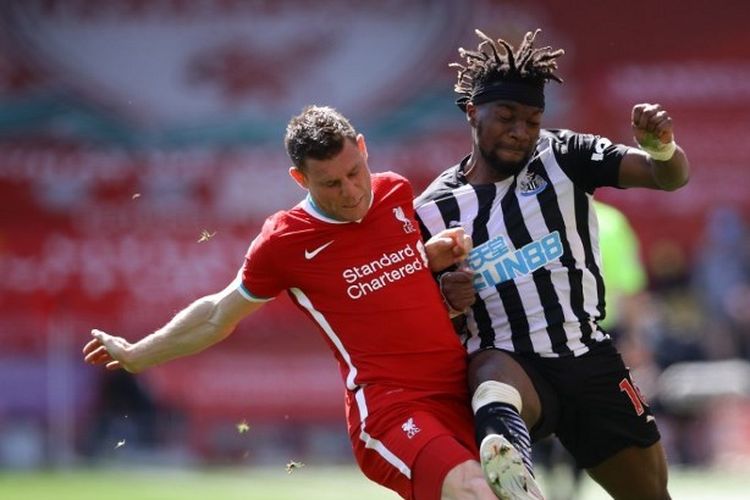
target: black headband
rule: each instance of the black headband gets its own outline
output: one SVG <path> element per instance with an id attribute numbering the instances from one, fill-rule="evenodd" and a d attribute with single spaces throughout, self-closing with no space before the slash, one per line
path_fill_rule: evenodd
<path id="1" fill-rule="evenodd" d="M 466 111 L 466 103 L 470 101 L 477 105 L 499 100 L 505 100 L 517 102 L 521 104 L 532 106 L 544 109 L 545 105 L 544 92 L 544 83 L 510 82 L 502 81 L 478 87 L 474 89 L 471 96 L 465 95 L 457 99 L 456 103 L 461 110 Z"/>

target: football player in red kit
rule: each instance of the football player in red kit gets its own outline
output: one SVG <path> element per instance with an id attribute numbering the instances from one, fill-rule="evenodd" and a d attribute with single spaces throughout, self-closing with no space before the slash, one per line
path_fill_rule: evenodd
<path id="1" fill-rule="evenodd" d="M 478 462 L 466 381 L 466 354 L 454 332 L 432 274 L 464 259 L 471 245 L 460 229 L 446 230 L 423 245 L 412 207 L 413 192 L 407 180 L 393 172 L 370 174 L 364 137 L 356 132 L 346 118 L 331 108 L 311 106 L 290 121 L 284 142 L 293 164 L 289 175 L 309 193 L 296 207 L 270 216 L 248 250 L 244 264 L 235 281 L 222 291 L 195 301 L 162 328 L 134 343 L 93 329 L 94 338 L 84 347 L 85 361 L 112 369 L 122 368 L 135 373 L 168 360 L 198 352 L 230 335 L 238 322 L 286 289 L 299 309 L 315 323 L 335 356 L 346 387 L 346 412 L 349 435 L 359 467 L 371 479 L 409 499 L 495 499 Z"/>

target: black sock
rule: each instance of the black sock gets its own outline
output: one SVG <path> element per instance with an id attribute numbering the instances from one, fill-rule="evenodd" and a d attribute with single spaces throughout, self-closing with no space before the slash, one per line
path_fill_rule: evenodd
<path id="1" fill-rule="evenodd" d="M 515 407 L 509 404 L 495 402 L 483 406 L 477 410 L 474 419 L 477 444 L 481 444 L 482 439 L 490 434 L 499 434 L 506 437 L 522 456 L 526 468 L 533 476 L 533 464 L 531 458 L 531 442 L 528 429 Z"/>

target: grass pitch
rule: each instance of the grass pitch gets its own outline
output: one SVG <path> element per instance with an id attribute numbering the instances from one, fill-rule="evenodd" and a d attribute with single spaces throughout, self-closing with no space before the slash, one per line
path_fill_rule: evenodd
<path id="1" fill-rule="evenodd" d="M 115 469 L 77 469 L 67 472 L 32 472 L 28 473 L 0 471 L 0 500 L 257 500 L 397 500 L 395 494 L 369 481 L 355 467 L 317 467 L 308 465 L 289 474 L 281 468 L 171 470 L 156 468 L 151 470 Z M 673 498 L 681 500 L 702 500 L 720 498 L 724 500 L 747 499 L 750 488 L 750 474 L 672 469 L 670 479 L 670 489 Z M 586 479 L 577 500 L 603 500 L 609 498 L 593 481 Z"/>

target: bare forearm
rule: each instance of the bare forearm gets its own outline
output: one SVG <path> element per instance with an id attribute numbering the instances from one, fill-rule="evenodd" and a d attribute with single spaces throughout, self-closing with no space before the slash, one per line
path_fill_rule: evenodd
<path id="1" fill-rule="evenodd" d="M 84 360 L 91 365 L 103 365 L 110 370 L 123 369 L 135 373 L 176 358 L 196 353 L 227 337 L 234 329 L 238 322 L 261 307 L 265 301 L 254 301 L 246 300 L 245 295 L 238 288 L 237 279 L 220 292 L 199 299 L 179 313 L 164 327 L 133 344 L 122 337 L 109 334 L 97 329 L 92 329 L 91 333 L 93 337 L 83 348 Z"/>
<path id="2" fill-rule="evenodd" d="M 683 150 L 678 145 L 671 159 L 667 161 L 661 161 L 651 160 L 653 164 L 653 172 L 654 180 L 660 189 L 668 191 L 673 191 L 682 187 L 688 183 L 690 170 L 688 160 Z"/>
<path id="3" fill-rule="evenodd" d="M 180 312 L 168 323 L 163 327 L 132 345 L 128 353 L 128 361 L 131 371 L 139 372 L 156 365 L 181 357 L 199 352 L 227 337 L 234 328 L 235 324 L 228 324 L 216 317 L 217 306 L 215 296 L 208 296 L 198 300 Z"/>
<path id="4" fill-rule="evenodd" d="M 690 171 L 689 162 L 683 150 L 677 146 L 672 157 L 666 161 L 659 161 L 652 158 L 643 151 L 633 148 L 625 156 L 620 164 L 619 185 L 624 188 L 642 187 L 667 191 L 675 191 L 688 183 Z"/>

